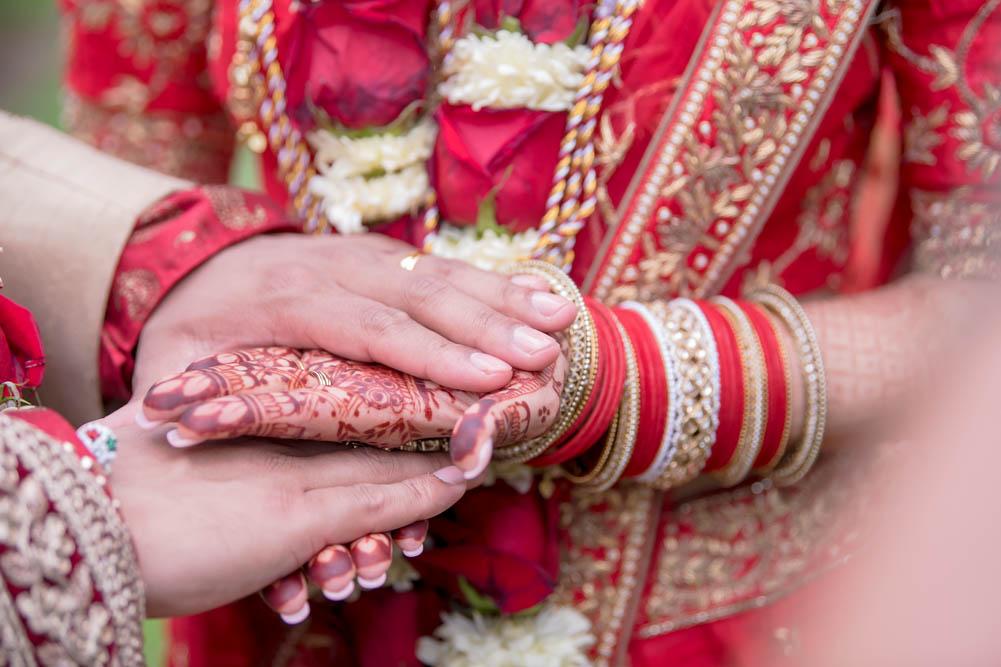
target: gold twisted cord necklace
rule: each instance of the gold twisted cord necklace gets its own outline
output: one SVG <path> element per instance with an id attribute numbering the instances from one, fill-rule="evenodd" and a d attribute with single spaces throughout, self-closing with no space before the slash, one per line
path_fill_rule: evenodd
<path id="1" fill-rule="evenodd" d="M 312 154 L 304 137 L 287 115 L 285 76 L 278 61 L 274 14 L 271 0 L 240 0 L 238 7 L 238 38 L 229 69 L 229 106 L 240 122 L 238 137 L 258 154 L 270 149 L 276 158 L 279 178 L 287 189 L 291 204 L 307 232 L 326 234 L 331 228 L 318 199 L 308 190 L 308 182 L 316 173 L 312 163 Z M 548 261 L 568 271 L 573 261 L 575 237 L 596 209 L 596 188 L 594 132 L 605 92 L 611 81 L 640 0 L 606 0 L 596 5 L 590 26 L 588 67 L 569 112 L 545 213 L 539 225 L 540 236 L 531 258 Z M 451 0 L 438 0 L 433 11 L 435 41 L 431 53 L 438 64 L 446 58 L 456 39 L 455 12 Z M 432 192 L 423 217 L 425 236 L 424 251 L 430 252 L 439 223 L 438 209 Z"/>

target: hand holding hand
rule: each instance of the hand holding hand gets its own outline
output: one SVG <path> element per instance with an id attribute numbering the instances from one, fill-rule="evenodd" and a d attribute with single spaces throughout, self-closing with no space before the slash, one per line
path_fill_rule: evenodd
<path id="1" fill-rule="evenodd" d="M 165 297 L 145 325 L 138 348 L 134 387 L 139 394 L 158 378 L 179 371 L 191 361 L 220 350 L 266 345 L 325 349 L 340 357 L 365 362 L 376 362 L 449 387 L 478 392 L 496 391 L 511 379 L 512 368 L 538 371 L 555 362 L 560 347 L 546 334 L 562 330 L 572 322 L 577 311 L 569 301 L 550 293 L 547 281 L 534 276 L 504 276 L 474 268 L 468 263 L 421 255 L 416 263 L 402 261 L 413 253 L 413 247 L 379 234 L 315 237 L 293 234 L 256 237 L 224 250 L 190 274 Z"/>
<path id="2" fill-rule="evenodd" d="M 466 489 L 462 473 L 450 465 L 444 454 L 390 453 L 369 448 L 345 449 L 311 443 L 280 443 L 248 439 L 232 442 L 208 444 L 184 452 L 163 445 L 161 439 L 132 425 L 135 409 L 131 404 L 109 417 L 106 422 L 116 430 L 121 446 L 109 481 L 131 531 L 146 592 L 148 615 L 169 616 L 197 613 L 241 598 L 302 567 L 327 544 L 350 543 L 368 534 L 392 530 L 417 523 L 442 512 L 458 500 Z M 310 571 L 319 582 L 329 575 L 315 560 Z M 356 557 L 358 572 L 367 564 Z"/>
<path id="3" fill-rule="evenodd" d="M 188 447 L 204 441 L 249 435 L 334 442 L 360 442 L 393 449 L 415 440 L 451 436 L 450 450 L 453 462 L 471 479 L 482 473 L 491 458 L 493 447 L 511 444 L 542 434 L 556 419 L 567 361 L 561 354 L 553 365 L 538 373 L 518 372 L 502 390 L 482 396 L 443 388 L 433 383 L 380 366 L 347 361 L 322 351 L 299 351 L 288 348 L 256 348 L 217 355 L 192 364 L 189 370 L 155 384 L 143 399 L 142 422 L 148 426 L 177 421 L 176 428 L 166 435 L 174 447 Z"/>

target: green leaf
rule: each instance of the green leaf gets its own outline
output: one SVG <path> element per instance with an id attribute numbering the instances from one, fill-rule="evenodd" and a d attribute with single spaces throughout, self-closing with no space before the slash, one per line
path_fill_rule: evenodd
<path id="1" fill-rule="evenodd" d="M 546 602 L 545 600 L 532 607 L 522 610 L 511 615 L 517 618 L 529 617 L 537 615 L 542 609 Z"/>
<path id="2" fill-rule="evenodd" d="M 564 42 L 572 49 L 584 43 L 589 29 L 589 22 L 587 16 L 582 15 L 573 31 Z"/>
<path id="3" fill-rule="evenodd" d="M 410 104 L 389 124 L 382 126 L 370 126 L 362 128 L 348 128 L 330 118 L 324 111 L 310 104 L 319 125 L 335 136 L 344 137 L 353 139 L 384 135 L 395 136 L 400 136 L 411 130 L 420 118 L 423 100 L 415 100 Z"/>
<path id="4" fill-rule="evenodd" d="M 519 20 L 515 17 L 504 15 L 502 15 L 499 22 L 499 29 L 518 34 L 524 34 L 522 26 Z"/>
<path id="5" fill-rule="evenodd" d="M 509 166 L 500 182 L 491 189 L 480 203 L 477 210 L 477 215 L 475 227 L 477 231 L 477 238 L 482 238 L 485 231 L 492 230 L 500 236 L 511 236 L 511 232 L 506 229 L 497 221 L 496 210 L 496 196 L 499 190 L 503 187 L 513 170 L 513 166 Z"/>
<path id="6" fill-rule="evenodd" d="M 460 575 L 458 578 L 458 584 L 461 591 L 472 609 L 482 614 L 489 615 L 493 615 L 500 614 L 500 610 L 496 603 L 489 597 L 481 594 L 470 584 L 466 578 Z"/>

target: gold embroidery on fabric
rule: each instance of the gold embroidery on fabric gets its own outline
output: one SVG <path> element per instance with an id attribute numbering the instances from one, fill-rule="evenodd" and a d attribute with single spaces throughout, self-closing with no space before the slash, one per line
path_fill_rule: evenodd
<path id="1" fill-rule="evenodd" d="M 247 207 L 246 200 L 241 192 L 233 188 L 223 186 L 202 188 L 222 225 L 230 229 L 237 230 L 252 229 L 265 225 L 268 221 L 267 212 L 262 205 L 258 204 L 251 209 Z"/>
<path id="2" fill-rule="evenodd" d="M 561 528 L 566 531 L 561 558 L 558 587 L 552 599 L 558 604 L 572 605 L 591 619 L 594 633 L 598 640 L 591 652 L 597 666 L 616 664 L 616 652 L 624 649 L 631 631 L 633 615 L 628 607 L 637 602 L 642 590 L 645 571 L 643 556 L 649 539 L 648 528 L 656 517 L 650 513 L 660 507 L 662 494 L 645 487 L 624 485 L 599 494 L 591 494 L 575 488 L 570 500 L 561 505 Z"/>
<path id="3" fill-rule="evenodd" d="M 32 633 L 46 640 L 36 651 L 43 664 L 129 665 L 143 664 L 141 624 L 144 604 L 136 562 L 129 535 L 96 477 L 80 468 L 73 446 L 59 442 L 21 421 L 0 415 L 0 453 L 4 475 L 0 489 L 0 544 L 7 548 L 0 560 L 4 589 L 13 588 L 16 613 Z M 11 629 L 4 627 L 4 647 Z M 101 601 L 94 600 L 93 589 L 100 593 Z M 18 471 L 19 465 L 25 472 L 22 478 Z M 81 558 L 74 565 L 74 553 Z"/>
<path id="4" fill-rule="evenodd" d="M 131 60 L 133 66 L 139 70 L 153 69 L 148 84 L 131 77 L 124 77 L 102 97 L 102 102 L 133 113 L 139 113 L 161 92 L 174 74 L 186 64 L 192 50 L 203 45 L 211 27 L 212 0 L 119 0 L 112 2 L 100 0 L 95 2 L 83 2 L 72 9 L 80 25 L 86 30 L 96 32 L 107 30 L 114 19 L 117 36 L 121 38 L 118 48 L 120 53 Z"/>
<path id="5" fill-rule="evenodd" d="M 721 6 L 720 19 L 711 21 L 702 60 L 684 86 L 685 92 L 667 114 L 620 208 L 621 225 L 609 232 L 613 247 L 604 247 L 602 265 L 585 286 L 598 298 L 614 303 L 627 298 L 649 299 L 676 294 L 702 296 L 713 294 L 739 265 L 748 261 L 749 249 L 796 164 L 854 52 L 874 3 L 860 0 L 753 0 L 749 3 L 732 0 Z M 624 271 L 638 243 L 643 253 L 635 271 Z M 655 215 L 656 232 L 647 228 Z"/>
<path id="6" fill-rule="evenodd" d="M 144 321 L 152 311 L 153 306 L 158 302 L 161 289 L 160 283 L 155 274 L 145 269 L 133 269 L 119 274 L 115 279 L 112 292 L 113 296 L 116 300 L 116 305 L 127 314 L 129 318 L 135 321 Z"/>
<path id="7" fill-rule="evenodd" d="M 909 192 L 913 211 L 912 236 L 915 244 L 914 261 L 916 270 L 932 273 L 944 278 L 1001 279 L 1001 205 L 970 200 L 968 189 L 957 189 L 944 194 L 913 189 Z"/>
<path id="8" fill-rule="evenodd" d="M 970 171 L 980 171 L 985 179 L 992 178 L 1001 166 L 1001 81 L 982 81 L 980 95 L 975 93 L 966 74 L 966 56 L 988 17 L 997 10 L 1001 0 L 988 0 L 966 26 L 954 51 L 942 45 L 932 44 L 928 46 L 928 55 L 919 54 L 908 47 L 904 42 L 899 9 L 891 10 L 883 23 L 889 47 L 921 71 L 935 77 L 930 85 L 932 90 L 943 90 L 954 87 L 966 108 L 954 111 L 951 116 L 941 117 L 947 113 L 945 104 L 924 116 L 915 110 L 914 118 L 905 130 L 905 146 L 904 161 L 929 165 L 936 163 L 932 150 L 945 143 L 945 132 L 960 141 L 955 156 L 967 165 Z M 928 138 L 931 132 L 939 134 L 935 139 Z M 912 142 L 917 142 L 915 147 L 908 146 Z"/>
<path id="9" fill-rule="evenodd" d="M 204 116 L 161 110 L 153 112 L 128 112 L 89 102 L 69 91 L 64 91 L 63 124 L 69 133 L 105 152 L 125 160 L 168 174 L 202 183 L 222 183 L 228 180 L 228 158 L 233 148 L 232 130 L 225 115 L 221 112 Z"/>
<path id="10" fill-rule="evenodd" d="M 903 129 L 903 147 L 902 160 L 906 163 L 924 164 L 930 166 L 937 163 L 933 152 L 946 140 L 941 130 L 948 120 L 948 104 L 944 103 L 934 109 L 925 116 L 915 109 L 912 118 Z"/>
<path id="11" fill-rule="evenodd" d="M 852 159 L 845 159 L 833 163 L 820 181 L 807 190 L 802 200 L 801 211 L 796 221 L 798 232 L 792 244 L 776 259 L 764 262 L 755 270 L 748 271 L 744 278 L 742 288 L 745 292 L 769 282 L 781 283 L 781 276 L 795 261 L 812 249 L 818 258 L 828 260 L 840 267 L 847 262 L 850 250 L 849 226 L 845 223 L 851 211 L 857 165 Z"/>
<path id="12" fill-rule="evenodd" d="M 826 461 L 797 486 L 778 489 L 764 482 L 686 502 L 663 515 L 660 545 L 655 556 L 652 586 L 644 604 L 645 619 L 636 629 L 636 637 L 647 638 L 756 608 L 786 595 L 822 573 L 845 561 L 861 537 L 852 528 L 866 507 L 865 476 L 859 473 L 855 460 Z"/>

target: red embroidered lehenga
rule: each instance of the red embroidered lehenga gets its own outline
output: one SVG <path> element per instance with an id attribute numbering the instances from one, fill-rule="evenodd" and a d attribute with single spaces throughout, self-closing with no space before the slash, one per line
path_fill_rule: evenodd
<path id="1" fill-rule="evenodd" d="M 584 291 L 604 302 L 737 293 L 751 285 L 775 281 L 795 294 L 842 289 L 852 256 L 856 197 L 884 80 L 894 81 L 902 114 L 903 149 L 897 201 L 880 237 L 878 281 L 887 279 L 911 241 L 912 267 L 950 277 L 996 273 L 986 247 L 996 240 L 1001 172 L 1001 15 L 997 0 L 902 0 L 881 4 L 868 0 L 648 0 L 636 13 L 598 128 L 597 212 L 578 236 L 571 275 Z M 598 498 L 574 495 L 559 507 L 560 561 L 555 597 L 590 616 L 598 640 L 591 653 L 597 664 L 740 664 L 772 664 L 802 641 L 795 627 L 800 600 L 855 548 L 854 518 L 864 511 L 870 492 L 853 466 L 831 456 L 795 487 L 781 489 L 757 483 L 675 504 L 659 492 L 634 486 L 615 487 Z M 71 40 L 65 117 L 70 131 L 105 150 L 167 172 L 209 183 L 225 180 L 235 135 L 261 153 L 264 182 L 271 198 L 293 210 L 306 210 L 294 164 L 268 148 L 268 125 L 247 110 L 247 90 L 233 66 L 239 40 L 237 4 L 196 0 L 129 3 L 66 1 Z M 412 638 L 434 629 L 437 608 L 424 591 L 398 596 L 382 590 L 341 609 L 316 609 L 309 625 L 288 629 L 254 601 L 174 623 L 172 662 L 177 665 L 328 664 L 341 660 L 377 665 L 393 659 L 416 660 L 383 643 L 374 618 L 391 618 L 400 635 Z M 106 320 L 103 371 L 109 393 L 123 390 L 129 359 L 143 321 L 163 293 L 202 258 L 248 235 L 288 226 L 268 205 L 210 189 L 201 205 L 241 212 L 236 228 L 194 228 L 182 217 L 149 218 L 124 252 Z M 273 5 L 277 61 L 291 81 L 288 45 L 304 7 L 280 0 Z M 381 230 L 419 245 L 423 227 L 419 215 L 384 225 Z M 428 3 L 389 3 L 427 14 Z M 554 151 L 540 172 L 556 164 Z"/>

